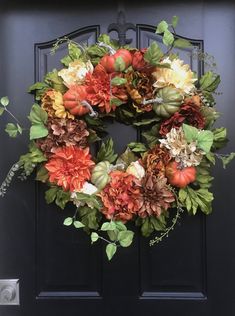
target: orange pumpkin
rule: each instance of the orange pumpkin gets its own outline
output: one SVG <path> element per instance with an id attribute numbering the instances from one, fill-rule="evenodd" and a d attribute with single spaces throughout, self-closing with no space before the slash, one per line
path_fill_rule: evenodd
<path id="1" fill-rule="evenodd" d="M 103 56 L 101 60 L 100 59 L 100 64 L 104 67 L 107 72 L 110 73 L 119 71 L 123 71 L 131 65 L 132 61 L 132 55 L 129 50 L 125 49 L 118 49 L 115 53 L 111 55 L 107 55 Z M 119 57 L 120 61 L 120 63 L 117 63 Z"/>
<path id="2" fill-rule="evenodd" d="M 178 163 L 175 161 L 172 162 L 170 162 L 166 167 L 166 176 L 168 180 L 169 183 L 177 187 L 182 188 L 186 187 L 188 184 L 196 180 L 196 168 L 194 167 L 189 167 L 181 168 L 179 163 Z"/>
<path id="3" fill-rule="evenodd" d="M 82 101 L 86 100 L 87 96 L 86 86 L 80 85 L 78 86 L 72 86 L 63 96 L 63 104 L 66 109 L 72 114 L 76 116 L 81 116 L 89 112 L 89 108 L 85 106 L 81 103 Z"/>

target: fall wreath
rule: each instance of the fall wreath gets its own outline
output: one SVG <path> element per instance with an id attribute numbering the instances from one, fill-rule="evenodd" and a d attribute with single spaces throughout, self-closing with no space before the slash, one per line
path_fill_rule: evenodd
<path id="1" fill-rule="evenodd" d="M 12 167 L 0 188 L 0 195 L 4 196 L 14 174 L 20 171 L 19 178 L 24 179 L 36 169 L 36 180 L 43 182 L 49 187 L 45 193 L 46 203 L 55 203 L 63 210 L 69 202 L 74 204 L 74 213 L 64 219 L 64 225 L 83 229 L 90 235 L 92 243 L 101 240 L 107 242 L 106 251 L 109 260 L 114 256 L 118 246 L 127 247 L 131 245 L 134 233 L 127 224 L 132 221 L 139 227 L 143 236 L 148 237 L 155 231 L 160 232 L 150 240 L 150 245 L 157 243 L 163 239 L 174 227 L 183 209 L 194 215 L 200 211 L 206 214 L 211 214 L 213 195 L 209 190 L 213 179 L 210 168 L 215 164 L 216 158 L 220 158 L 224 166 L 233 158 L 235 154 L 223 155 L 215 152 L 226 144 L 226 127 L 214 128 L 213 126 L 219 115 L 216 109 L 213 95 L 220 81 L 219 75 L 209 69 L 200 79 L 174 52 L 174 48 L 185 48 L 192 45 L 189 41 L 173 36 L 178 19 L 175 15 L 170 22 L 162 21 L 157 25 L 156 33 L 161 34 L 167 52 L 164 52 L 154 40 L 148 48 L 139 49 L 128 47 L 120 47 L 105 34 L 100 36 L 97 43 L 90 46 L 81 45 L 67 38 L 60 38 L 53 47 L 52 54 L 65 41 L 68 46 L 68 55 L 61 60 L 62 68 L 46 74 L 43 82 L 37 82 L 30 87 L 29 92 L 35 94 L 35 101 L 30 112 L 29 152 L 21 157 Z M 139 141 L 128 143 L 125 151 L 119 155 L 115 154 L 113 141 L 107 134 L 105 126 L 111 120 L 134 126 L 139 132 Z M 18 121 L 6 125 L 6 132 L 14 138 L 24 130 Z M 9 110 L 7 97 L 2 97 L 1 102 L 0 114 L 7 112 L 16 119 Z M 206 54 L 200 53 L 200 58 L 206 58 Z"/>

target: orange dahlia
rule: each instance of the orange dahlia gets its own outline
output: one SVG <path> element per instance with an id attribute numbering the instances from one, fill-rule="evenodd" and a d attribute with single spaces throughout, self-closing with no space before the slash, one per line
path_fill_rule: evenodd
<path id="1" fill-rule="evenodd" d="M 107 73 L 102 65 L 98 64 L 95 69 L 93 73 L 88 73 L 86 76 L 86 82 L 87 90 L 86 88 L 87 96 L 87 100 L 91 105 L 95 105 L 99 107 L 102 112 L 108 113 L 116 108 L 115 104 L 111 104 L 111 99 L 118 99 L 123 102 L 126 102 L 128 98 L 124 87 L 114 86 L 111 85 L 111 80 L 113 76 Z"/>
<path id="2" fill-rule="evenodd" d="M 101 211 L 105 215 L 107 219 L 111 219 L 120 220 L 124 222 L 132 219 L 135 214 L 137 214 L 140 207 L 140 183 L 136 177 L 125 172 L 119 171 L 113 171 L 109 174 L 111 179 L 111 180 L 101 192 L 100 195 L 104 206 Z"/>
<path id="3" fill-rule="evenodd" d="M 45 167 L 48 171 L 49 175 L 49 180 L 51 183 L 55 183 L 59 186 L 62 186 L 65 191 L 77 191 L 81 190 L 85 181 L 90 179 L 91 175 L 91 170 L 95 163 L 91 160 L 91 156 L 89 153 L 89 148 L 82 149 L 82 148 L 74 146 L 66 146 L 56 150 L 49 160 L 45 165 Z"/>

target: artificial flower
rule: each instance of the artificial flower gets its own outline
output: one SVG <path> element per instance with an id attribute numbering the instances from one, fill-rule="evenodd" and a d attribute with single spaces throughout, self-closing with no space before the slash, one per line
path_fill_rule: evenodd
<path id="1" fill-rule="evenodd" d="M 145 100 L 153 99 L 153 91 L 154 93 L 152 77 L 148 75 L 148 74 L 144 72 L 130 71 L 125 76 L 125 77 L 127 81 L 126 85 L 127 91 L 133 101 L 133 105 L 136 109 L 137 112 L 148 112 L 152 110 L 153 105 L 154 104 L 150 103 L 145 104 Z"/>
<path id="2" fill-rule="evenodd" d="M 137 213 L 140 205 L 140 184 L 137 178 L 134 176 L 122 171 L 113 171 L 109 174 L 110 178 L 110 181 L 101 192 L 100 196 L 104 205 L 101 211 L 106 217 L 108 219 L 120 220 L 124 222 L 131 220 Z"/>
<path id="3" fill-rule="evenodd" d="M 127 173 L 130 174 L 134 175 L 137 179 L 141 180 L 144 176 L 145 174 L 145 170 L 142 165 L 141 165 L 139 161 L 133 161 L 135 162 L 131 162 L 131 163 L 126 170 Z"/>
<path id="4" fill-rule="evenodd" d="M 194 73 L 191 70 L 189 65 L 184 63 L 182 60 L 176 58 L 172 60 L 168 57 L 164 59 L 163 59 L 161 63 L 165 65 L 165 63 L 170 65 L 170 68 L 163 68 L 157 67 L 153 73 L 152 74 L 156 80 L 153 86 L 156 88 L 162 88 L 169 85 L 172 85 L 187 94 L 196 88 L 195 87 L 194 82 L 198 80 L 194 77 Z"/>
<path id="5" fill-rule="evenodd" d="M 90 179 L 91 175 L 91 170 L 95 164 L 91 159 L 91 156 L 89 152 L 89 148 L 82 149 L 82 148 L 74 146 L 64 147 L 58 148 L 45 165 L 45 167 L 48 171 L 49 177 L 49 181 L 63 187 L 64 190 L 73 192 L 74 191 L 79 192 L 82 188 L 85 182 Z"/>
<path id="6" fill-rule="evenodd" d="M 149 172 L 153 173 L 156 175 L 165 175 L 165 168 L 171 159 L 169 152 L 166 148 L 163 148 L 158 144 L 151 149 L 143 155 L 142 159 L 142 163 L 146 171 Z"/>
<path id="7" fill-rule="evenodd" d="M 186 105 L 183 104 L 180 109 L 179 112 L 175 112 L 173 116 L 163 122 L 160 127 L 159 133 L 163 136 L 164 136 L 168 133 L 169 133 L 172 128 L 179 128 L 183 123 L 187 123 L 190 125 L 200 129 L 203 129 L 205 125 L 205 119 L 202 115 L 198 106 Z"/>
<path id="8" fill-rule="evenodd" d="M 133 69 L 139 71 L 143 70 L 147 65 L 147 63 L 144 58 L 144 55 L 147 50 L 146 48 L 142 48 L 144 49 L 137 50 L 133 52 L 132 65 Z"/>
<path id="9" fill-rule="evenodd" d="M 36 141 L 37 145 L 42 151 L 46 157 L 50 157 L 58 148 L 65 146 L 69 146 L 73 145 L 82 147 L 83 148 L 87 147 L 88 143 L 88 139 L 89 133 L 85 121 L 81 120 L 73 119 L 75 120 L 69 119 L 65 119 L 53 118 L 49 117 L 47 123 L 48 134 L 47 137 L 41 138 Z"/>
<path id="10" fill-rule="evenodd" d="M 172 128 L 169 133 L 166 134 L 166 138 L 162 139 L 159 139 L 160 142 L 162 147 L 164 147 L 168 149 L 171 156 L 171 157 L 175 158 L 175 161 L 181 163 L 179 164 L 183 167 L 188 167 L 195 166 L 199 165 L 202 159 L 205 154 L 205 152 L 197 148 L 195 140 L 189 143 L 188 143 L 185 137 L 182 127 L 178 129 Z"/>
<path id="11" fill-rule="evenodd" d="M 80 60 L 76 60 L 68 64 L 70 65 L 67 67 L 69 68 L 65 68 L 59 71 L 58 74 L 63 80 L 64 84 L 69 88 L 74 85 L 78 85 L 82 84 L 85 80 L 85 78 L 87 73 L 92 73 L 94 68 L 90 60 L 89 59 L 86 63 Z"/>
<path id="12" fill-rule="evenodd" d="M 41 100 L 41 105 L 43 109 L 47 112 L 49 117 L 67 118 L 74 119 L 74 116 L 72 115 L 67 111 L 66 110 L 63 104 L 63 96 L 60 92 L 53 89 L 49 90 L 43 95 L 43 96 Z"/>
<path id="13" fill-rule="evenodd" d="M 153 172 L 148 172 L 145 176 L 142 181 L 141 198 L 141 205 L 138 214 L 140 217 L 144 218 L 148 216 L 154 216 L 158 217 L 164 212 L 168 209 L 175 200 L 174 194 L 172 192 L 167 186 L 167 180 L 164 176 L 157 177 Z"/>
<path id="14" fill-rule="evenodd" d="M 94 70 L 93 74 L 87 74 L 86 78 L 87 94 L 87 100 L 91 105 L 95 105 L 99 107 L 102 112 L 110 113 L 109 112 L 116 109 L 116 106 L 114 102 L 110 102 L 118 98 L 122 102 L 126 102 L 128 98 L 124 86 L 115 86 L 111 85 L 112 75 L 106 72 L 103 66 L 99 65 Z"/>

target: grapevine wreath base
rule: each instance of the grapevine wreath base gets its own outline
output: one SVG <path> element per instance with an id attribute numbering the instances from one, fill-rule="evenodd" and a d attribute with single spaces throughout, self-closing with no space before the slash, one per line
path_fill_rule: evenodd
<path id="1" fill-rule="evenodd" d="M 120 47 L 105 34 L 100 36 L 97 43 L 87 47 L 66 38 L 59 39 L 53 47 L 52 54 L 65 41 L 68 45 L 68 55 L 61 59 L 62 67 L 46 74 L 44 80 L 31 86 L 29 92 L 35 94 L 36 102 L 32 106 L 29 118 L 31 125 L 29 135 L 30 140 L 28 153 L 21 156 L 18 162 L 13 165 L 0 189 L 0 195 L 4 196 L 14 174 L 19 171 L 21 179 L 25 179 L 36 169 L 36 179 L 48 186 L 45 197 L 47 203 L 55 203 L 63 210 L 69 202 L 74 204 L 74 212 L 64 220 L 64 225 L 83 230 L 90 235 L 92 243 L 101 240 L 107 242 L 106 251 L 109 261 L 120 247 L 127 247 L 131 245 L 135 233 L 128 227 L 129 222 L 133 222 L 139 227 L 143 237 L 149 237 L 157 230 L 157 236 L 150 240 L 150 245 L 158 243 L 173 229 L 180 215 L 184 210 L 193 215 L 200 211 L 206 214 L 211 214 L 213 195 L 209 190 L 213 179 L 210 168 L 215 164 L 216 158 L 220 158 L 224 166 L 234 157 L 234 153 L 223 155 L 215 152 L 226 144 L 226 127 L 214 128 L 213 126 L 219 115 L 216 109 L 213 95 L 220 81 L 220 76 L 209 70 L 200 78 L 174 52 L 174 48 L 184 48 L 192 45 L 187 40 L 173 37 L 178 19 L 175 15 L 171 22 L 162 21 L 157 25 L 156 33 L 161 34 L 167 52 L 163 52 L 154 40 L 148 48 L 139 49 L 128 47 Z M 106 135 L 105 123 L 117 121 L 135 127 L 141 135 L 140 141 L 127 144 L 126 150 L 119 156 L 115 153 L 112 139 Z M 7 97 L 2 97 L 1 102 L 0 114 L 8 113 L 18 122 L 6 124 L 6 132 L 14 138 L 25 130 L 9 110 Z M 98 148 L 95 154 L 91 155 L 91 147 Z M 200 52 L 200 57 L 204 58 L 208 56 Z"/>

